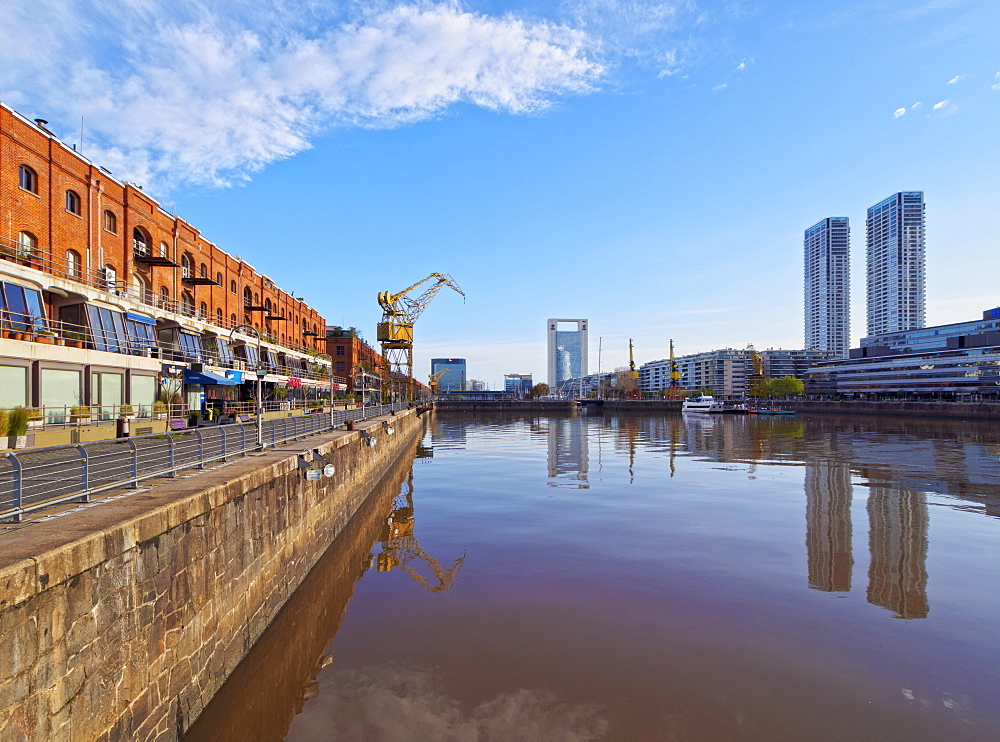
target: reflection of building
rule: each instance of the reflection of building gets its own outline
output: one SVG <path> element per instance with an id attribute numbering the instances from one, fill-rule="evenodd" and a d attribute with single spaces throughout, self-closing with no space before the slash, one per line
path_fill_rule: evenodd
<path id="1" fill-rule="evenodd" d="M 852 491 L 849 464 L 824 457 L 815 463 L 807 463 L 805 477 L 807 532 L 806 538 L 808 566 L 808 580 L 810 588 L 830 592 L 846 592 L 850 590 L 853 564 L 851 510 Z"/>
<path id="2" fill-rule="evenodd" d="M 584 489 L 589 488 L 588 479 L 588 467 L 589 461 L 587 424 L 585 419 L 577 418 L 551 418 L 549 422 L 548 435 L 548 474 L 550 486 L 566 486 Z"/>
<path id="3" fill-rule="evenodd" d="M 586 319 L 548 319 L 547 324 L 547 352 L 548 384 L 552 390 L 559 388 L 564 380 L 588 375 L 588 335 Z M 559 330 L 559 324 L 576 324 L 576 330 Z"/>
<path id="4" fill-rule="evenodd" d="M 872 486 L 868 499 L 870 562 L 867 598 L 870 603 L 892 610 L 901 618 L 925 618 L 928 613 L 926 558 L 927 552 L 928 512 L 924 493 Z"/>
<path id="5" fill-rule="evenodd" d="M 447 371 L 438 379 L 438 388 L 440 392 L 455 391 L 464 391 L 466 387 L 466 360 L 462 358 L 436 358 L 431 360 L 431 375 L 443 370 Z"/>
<path id="6" fill-rule="evenodd" d="M 805 231 L 804 244 L 805 348 L 823 351 L 835 357 L 843 357 L 847 355 L 850 343 L 850 268 L 849 252 L 850 230 L 847 217 L 831 217 L 822 220 Z"/>

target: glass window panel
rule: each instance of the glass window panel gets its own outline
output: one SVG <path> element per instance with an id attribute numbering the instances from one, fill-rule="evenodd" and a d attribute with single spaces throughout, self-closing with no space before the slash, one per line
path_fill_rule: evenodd
<path id="1" fill-rule="evenodd" d="M 44 408 L 47 422 L 66 422 L 70 408 L 82 403 L 81 371 L 77 371 L 57 369 L 42 369 L 40 374 L 41 388 L 41 403 Z"/>
<path id="2" fill-rule="evenodd" d="M 93 339 L 93 345 L 96 350 L 106 351 L 108 349 L 101 323 L 100 316 L 100 311 L 98 307 L 87 305 L 87 317 Z"/>
<path id="3" fill-rule="evenodd" d="M 108 312 L 113 322 L 113 336 L 119 348 L 118 352 L 124 353 L 127 352 L 126 334 L 124 324 L 124 320 L 123 315 L 119 312 Z"/>
<path id="4" fill-rule="evenodd" d="M 0 408 L 9 408 L 27 405 L 27 368 L 15 366 L 0 366 Z"/>
<path id="5" fill-rule="evenodd" d="M 152 406 L 156 399 L 156 377 L 150 376 L 137 376 L 133 375 L 130 380 L 130 396 L 131 404 L 137 417 L 150 417 L 152 410 Z"/>
<path id="6" fill-rule="evenodd" d="M 12 328 L 17 330 L 26 331 L 30 330 L 28 320 L 29 316 L 27 302 L 23 287 L 13 284 L 3 283 L 3 291 L 6 307 L 9 313 L 9 320 Z"/>
<path id="7" fill-rule="evenodd" d="M 101 405 L 100 412 L 100 419 L 109 420 L 115 418 L 116 408 L 123 400 L 123 375 L 110 373 L 93 374 L 95 378 L 94 389 L 97 398 L 96 402 Z"/>
<path id="8" fill-rule="evenodd" d="M 32 323 L 35 330 L 44 330 L 47 328 L 45 312 L 41 297 L 41 293 L 37 290 L 29 289 L 24 289 L 24 293 L 29 314 L 32 319 Z"/>

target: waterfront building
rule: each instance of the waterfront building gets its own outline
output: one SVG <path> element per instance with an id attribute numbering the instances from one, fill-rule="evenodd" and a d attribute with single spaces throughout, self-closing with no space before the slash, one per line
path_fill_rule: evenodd
<path id="1" fill-rule="evenodd" d="M 466 358 L 436 358 L 431 360 L 431 375 L 443 370 L 447 371 L 438 380 L 438 391 L 443 392 L 460 392 L 467 389 L 466 365 Z"/>
<path id="2" fill-rule="evenodd" d="M 533 387 L 533 378 L 531 374 L 505 374 L 504 379 L 504 391 L 511 392 L 520 395 L 529 395 Z"/>
<path id="3" fill-rule="evenodd" d="M 469 379 L 466 385 L 468 391 L 475 392 L 480 392 L 487 391 L 488 386 L 486 382 L 482 380 L 474 379 Z"/>
<path id="4" fill-rule="evenodd" d="M 898 192 L 869 208 L 867 212 L 866 230 L 867 258 L 866 274 L 867 284 L 867 336 L 922 328 L 925 324 L 925 208 L 923 192 Z"/>
<path id="5" fill-rule="evenodd" d="M 912 396 L 949 399 L 970 395 L 1000 399 L 1000 307 L 984 311 L 982 319 L 873 336 L 862 339 L 860 347 L 850 351 L 849 358 L 821 363 L 809 369 L 806 380 L 806 392 L 811 394 L 856 396 Z"/>
<path id="6" fill-rule="evenodd" d="M 850 344 L 850 292 L 849 221 L 847 217 L 829 217 L 808 228 L 804 234 L 804 321 L 806 349 L 822 351 L 837 357 L 846 357 Z"/>
<path id="7" fill-rule="evenodd" d="M 149 419 L 154 401 L 168 401 L 179 415 L 184 408 L 253 398 L 253 383 L 246 370 L 262 370 L 265 399 L 284 389 L 282 398 L 294 400 L 310 389 L 329 390 L 330 363 L 317 356 L 316 338 L 322 341 L 326 321 L 303 301 L 282 289 L 240 257 L 229 254 L 206 239 L 196 227 L 170 213 L 139 186 L 123 182 L 60 141 L 40 119 L 32 122 L 0 103 L 0 287 L 3 336 L 0 340 L 0 407 L 26 406 L 41 409 L 45 423 L 63 423 L 72 407 L 99 405 L 101 418 L 117 417 L 116 406 L 130 405 L 139 420 Z"/>
<path id="8" fill-rule="evenodd" d="M 336 326 L 326 326 L 326 352 L 333 360 L 333 374 L 346 378 L 347 390 L 351 393 L 359 392 L 364 394 L 367 403 L 374 404 L 380 403 L 382 382 L 381 375 L 385 362 L 383 356 L 375 349 L 349 330 Z"/>
<path id="9" fill-rule="evenodd" d="M 577 378 L 588 375 L 588 321 L 584 319 L 547 319 L 547 359 L 548 385 L 554 390 L 562 386 L 564 381 L 571 378 Z M 560 325 L 575 325 L 575 329 L 560 329 Z"/>

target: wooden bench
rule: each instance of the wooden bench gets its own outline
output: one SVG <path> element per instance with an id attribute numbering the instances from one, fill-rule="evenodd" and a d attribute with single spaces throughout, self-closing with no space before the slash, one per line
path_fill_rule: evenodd
<path id="1" fill-rule="evenodd" d="M 250 415 L 242 413 L 237 415 L 238 422 L 246 424 L 252 422 Z"/>
<path id="2" fill-rule="evenodd" d="M 172 432 L 183 431 L 192 429 L 187 423 L 187 421 L 182 419 L 174 419 L 167 422 L 167 429 Z"/>

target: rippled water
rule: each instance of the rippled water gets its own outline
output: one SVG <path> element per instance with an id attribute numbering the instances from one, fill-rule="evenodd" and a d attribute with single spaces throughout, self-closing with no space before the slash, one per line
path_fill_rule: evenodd
<path id="1" fill-rule="evenodd" d="M 320 740 L 994 740 L 1000 738 L 1000 439 L 996 424 L 822 416 L 782 418 L 695 415 L 656 417 L 436 417 L 412 464 L 405 461 L 314 574 L 242 669 L 192 732 L 191 739 L 245 739 L 247 722 L 259 739 Z"/>

